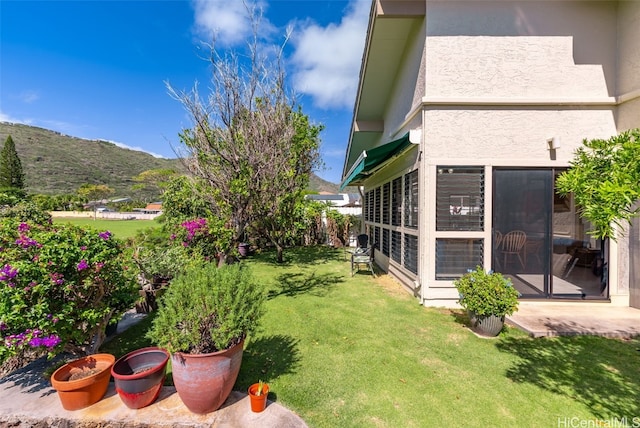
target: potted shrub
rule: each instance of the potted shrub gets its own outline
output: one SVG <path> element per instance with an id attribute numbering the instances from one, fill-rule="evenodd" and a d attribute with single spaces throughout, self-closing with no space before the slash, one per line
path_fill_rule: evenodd
<path id="1" fill-rule="evenodd" d="M 248 392 L 250 399 L 251 410 L 254 412 L 262 412 L 266 408 L 267 398 L 269 390 L 269 385 L 261 380 L 257 383 L 254 383 L 249 387 Z"/>
<path id="2" fill-rule="evenodd" d="M 202 414 L 217 410 L 228 397 L 236 380 L 241 364 L 244 340 L 256 327 L 263 310 L 265 295 L 262 287 L 258 286 L 249 270 L 241 264 L 218 267 L 213 263 L 207 263 L 189 269 L 175 278 L 160 300 L 157 314 L 148 335 L 157 345 L 171 351 L 173 381 L 177 392 L 186 407 L 192 412 Z"/>
<path id="3" fill-rule="evenodd" d="M 497 336 L 502 329 L 506 315 L 511 315 L 517 310 L 519 294 L 512 284 L 511 280 L 496 272 L 491 271 L 486 272 L 478 265 L 475 270 L 471 270 L 460 278 L 454 281 L 460 297 L 459 304 L 468 311 L 472 328 L 480 334 L 488 336 Z"/>

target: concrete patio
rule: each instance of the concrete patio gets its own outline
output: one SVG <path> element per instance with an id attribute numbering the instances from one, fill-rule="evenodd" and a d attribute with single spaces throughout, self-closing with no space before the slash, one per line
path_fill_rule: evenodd
<path id="1" fill-rule="evenodd" d="M 533 337 L 583 335 L 595 335 L 616 338 L 628 338 L 640 335 L 640 310 L 631 307 L 617 306 L 606 303 L 596 302 L 556 302 L 526 301 L 520 303 L 518 311 L 507 318 L 506 322 L 523 330 Z"/>
<path id="2" fill-rule="evenodd" d="M 0 379 L 0 426 L 25 428 L 66 427 L 104 427 L 117 428 L 134 427 L 139 428 L 156 427 L 247 427 L 251 426 L 305 428 L 305 422 L 295 414 L 277 403 L 269 401 L 265 410 L 259 413 L 251 412 L 248 394 L 234 390 L 221 408 L 209 414 L 200 415 L 190 412 L 184 405 L 173 387 L 164 387 L 156 401 L 145 408 L 134 410 L 125 406 L 116 392 L 112 381 L 104 398 L 93 405 L 76 411 L 68 411 L 63 409 L 56 391 L 42 374 L 47 362 L 41 359 Z"/>

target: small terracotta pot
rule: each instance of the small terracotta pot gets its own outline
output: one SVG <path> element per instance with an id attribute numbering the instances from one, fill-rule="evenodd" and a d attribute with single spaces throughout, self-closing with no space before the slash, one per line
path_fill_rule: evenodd
<path id="1" fill-rule="evenodd" d="M 267 400 L 269 389 L 269 385 L 263 382 L 263 391 L 261 395 L 255 395 L 258 389 L 259 383 L 255 383 L 250 386 L 248 390 L 248 394 L 250 398 L 251 411 L 256 412 L 262 412 L 266 408 Z"/>
<path id="2" fill-rule="evenodd" d="M 125 405 L 133 410 L 148 406 L 156 400 L 162 388 L 165 378 L 166 367 L 170 356 L 166 350 L 156 347 L 149 347 L 133 351 L 118 359 L 111 369 L 111 373 L 114 379 L 116 391 Z"/>
<path id="3" fill-rule="evenodd" d="M 110 370 L 115 361 L 115 356 L 110 354 L 94 354 L 70 362 L 62 366 L 55 371 L 51 377 L 51 382 L 53 387 L 58 393 L 63 408 L 67 410 L 77 410 L 91 405 L 99 401 L 105 394 L 108 388 L 111 375 Z M 78 379 L 68 380 L 73 377 L 79 377 Z M 91 373 L 83 377 L 83 373 Z"/>

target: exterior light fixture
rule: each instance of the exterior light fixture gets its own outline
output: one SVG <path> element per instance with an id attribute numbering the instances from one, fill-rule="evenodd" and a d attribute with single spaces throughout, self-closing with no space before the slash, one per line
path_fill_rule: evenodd
<path id="1" fill-rule="evenodd" d="M 558 137 L 554 137 L 547 140 L 548 148 L 548 150 L 555 150 L 559 148 L 560 148 L 560 138 Z"/>

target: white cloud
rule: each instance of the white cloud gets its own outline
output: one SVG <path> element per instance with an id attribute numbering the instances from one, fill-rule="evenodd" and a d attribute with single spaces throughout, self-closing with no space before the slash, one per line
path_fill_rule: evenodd
<path id="1" fill-rule="evenodd" d="M 206 42 L 214 41 L 224 46 L 232 46 L 245 41 L 252 32 L 251 24 L 247 8 L 251 9 L 255 7 L 259 9 L 264 9 L 267 5 L 261 1 L 241 1 L 235 0 L 231 1 L 227 0 L 193 0 L 193 4 L 195 15 L 195 24 L 197 32 L 206 37 Z"/>
<path id="2" fill-rule="evenodd" d="M 28 90 L 21 92 L 19 95 L 19 99 L 23 101 L 25 103 L 29 104 L 36 101 L 40 98 L 39 94 L 36 91 L 32 90 Z"/>
<path id="3" fill-rule="evenodd" d="M 106 141 L 115 145 L 118 147 L 125 149 L 143 152 L 151 155 L 156 158 L 166 159 L 166 157 L 161 155 L 144 149 L 140 147 L 135 147 L 129 146 L 125 144 L 114 141 L 104 140 L 101 141 Z"/>
<path id="4" fill-rule="evenodd" d="M 29 120 L 24 120 L 18 119 L 7 114 L 3 112 L 0 112 L 0 122 L 6 122 L 20 124 L 29 124 Z"/>
<path id="5" fill-rule="evenodd" d="M 293 36 L 292 41 L 295 48 L 291 61 L 295 68 L 292 74 L 294 87 L 298 92 L 311 96 L 318 107 L 325 108 L 349 108 L 353 107 L 359 77 L 359 73 L 364 46 L 370 6 L 370 2 L 358 0 L 352 0 L 339 24 L 330 24 L 325 27 L 314 24 L 309 25 Z"/>

